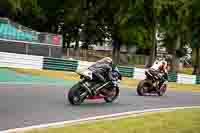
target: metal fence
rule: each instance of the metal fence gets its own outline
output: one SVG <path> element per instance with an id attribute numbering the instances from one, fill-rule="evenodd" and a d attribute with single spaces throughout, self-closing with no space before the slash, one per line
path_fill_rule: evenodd
<path id="1" fill-rule="evenodd" d="M 0 51 L 3 52 L 7 52 L 23 54 L 35 55 L 44 56 L 60 58 L 62 55 L 62 47 L 56 45 L 52 45 L 40 43 L 36 43 L 21 41 L 17 41 L 2 39 L 0 39 Z"/>
<path id="2" fill-rule="evenodd" d="M 38 32 L 19 24 L 12 21 L 6 18 L 0 18 L 0 52 L 8 52 L 24 54 L 37 55 L 43 56 L 54 57 L 60 58 L 62 55 L 62 36 L 57 34 L 46 33 Z"/>
<path id="3" fill-rule="evenodd" d="M 28 41 L 31 42 L 43 43 L 59 45 L 62 45 L 62 37 L 61 35 L 49 33 L 39 32 L 36 31 L 26 27 L 22 25 L 12 21 L 6 18 L 0 18 L 0 24 L 2 31 L 0 33 L 0 38 L 12 40 Z"/>
<path id="4" fill-rule="evenodd" d="M 79 48 L 81 49 L 76 50 L 73 48 L 67 48 L 69 49 L 65 49 L 64 56 L 64 58 L 71 58 L 81 60 L 87 61 L 94 62 L 98 60 L 103 58 L 104 57 L 111 57 L 112 59 L 112 51 L 110 50 L 98 50 L 88 49 L 90 50 L 84 49 Z M 139 55 L 135 55 L 137 54 L 131 55 L 126 53 L 122 53 L 121 51 L 119 59 L 119 63 L 120 65 L 131 66 L 140 65 L 144 66 L 147 64 L 149 57 L 150 56 Z"/>

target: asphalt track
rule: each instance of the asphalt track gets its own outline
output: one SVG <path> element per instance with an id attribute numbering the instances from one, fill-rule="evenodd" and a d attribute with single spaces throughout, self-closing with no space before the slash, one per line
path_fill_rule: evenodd
<path id="1" fill-rule="evenodd" d="M 148 109 L 168 107 L 192 106 L 196 106 L 200 105 L 200 93 L 194 92 L 172 91 L 167 91 L 166 95 L 161 97 L 155 96 L 141 97 L 136 95 L 135 89 L 128 89 L 122 88 L 119 99 L 115 102 L 111 104 L 106 104 L 103 100 L 91 101 L 86 101 L 83 105 L 77 106 L 71 106 L 65 98 L 64 93 L 66 86 L 40 85 L 27 84 L 27 85 L 18 84 L 14 85 L 5 84 L 1 84 L 0 87 L 0 131 L 15 128 L 19 128 L 29 126 L 63 121 L 89 117 L 101 115 L 105 115 L 114 113 L 118 113 L 130 111 Z"/>

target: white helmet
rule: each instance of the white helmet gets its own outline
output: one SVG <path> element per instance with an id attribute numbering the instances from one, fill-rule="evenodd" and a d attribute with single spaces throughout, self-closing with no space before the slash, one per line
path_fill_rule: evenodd
<path id="1" fill-rule="evenodd" d="M 109 57 L 104 57 L 104 58 L 98 61 L 97 62 L 101 63 L 99 62 L 104 63 L 112 64 L 112 59 Z"/>
<path id="2" fill-rule="evenodd" d="M 109 57 L 104 57 L 104 58 L 98 61 L 99 62 L 101 62 L 112 63 L 112 59 Z"/>
<path id="3" fill-rule="evenodd" d="M 105 59 L 104 57 L 105 61 L 111 64 L 112 63 L 112 59 L 109 57 L 105 57 Z"/>

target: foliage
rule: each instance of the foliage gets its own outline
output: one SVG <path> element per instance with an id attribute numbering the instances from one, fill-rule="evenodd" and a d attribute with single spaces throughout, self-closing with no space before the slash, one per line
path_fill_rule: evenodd
<path id="1" fill-rule="evenodd" d="M 174 58 L 171 60 L 175 60 L 181 56 L 182 50 L 178 50 L 188 44 L 195 48 L 200 45 L 199 43 L 200 37 L 199 38 L 200 30 L 200 0 L 122 0 L 115 0 L 115 2 L 108 0 L 56 0 L 52 1 L 42 0 L 0 0 L 0 12 L 4 12 L 6 16 L 26 26 L 40 31 L 58 33 L 62 34 L 64 38 L 63 47 L 65 47 L 66 41 L 68 45 L 69 43 L 75 40 L 77 48 L 79 45 L 79 40 L 83 41 L 87 45 L 100 43 L 101 45 L 107 39 L 112 40 L 120 46 L 113 50 L 119 52 L 121 45 L 135 45 L 141 49 L 149 49 L 152 57 L 150 61 L 153 61 L 155 54 L 155 47 L 156 43 L 155 38 L 155 34 L 157 30 L 162 33 L 164 33 L 164 38 L 163 43 L 167 48 L 168 52 L 172 54 Z M 197 55 L 195 64 L 199 64 Z"/>

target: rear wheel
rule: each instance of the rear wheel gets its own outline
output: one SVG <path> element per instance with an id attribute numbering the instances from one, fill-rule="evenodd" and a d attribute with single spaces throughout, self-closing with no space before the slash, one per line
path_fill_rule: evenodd
<path id="1" fill-rule="evenodd" d="M 80 105 L 85 99 L 87 95 L 87 92 L 83 89 L 81 87 L 80 83 L 78 83 L 74 85 L 69 91 L 68 95 L 68 99 L 70 103 L 70 104 L 75 105 Z"/>
<path id="2" fill-rule="evenodd" d="M 166 83 L 165 85 L 164 83 L 160 88 L 159 92 L 158 90 L 158 95 L 161 96 L 163 96 L 166 91 L 167 87 Z"/>
<path id="3" fill-rule="evenodd" d="M 108 96 L 104 97 L 104 100 L 108 103 L 110 103 L 117 99 L 117 98 L 119 95 L 119 88 L 118 87 L 114 87 L 112 88 L 107 90 L 107 95 Z"/>

